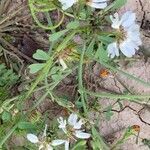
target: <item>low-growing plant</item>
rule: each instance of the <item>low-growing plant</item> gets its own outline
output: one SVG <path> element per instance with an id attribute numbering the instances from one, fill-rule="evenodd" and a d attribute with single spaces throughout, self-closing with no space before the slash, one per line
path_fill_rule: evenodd
<path id="1" fill-rule="evenodd" d="M 12 114 L 5 113 L 2 117 L 4 122 L 0 128 L 3 132 L 3 133 L 0 139 L 0 148 L 7 148 L 8 142 L 10 137 L 21 135 L 24 137 L 24 144 L 23 148 L 32 150 L 37 149 L 41 150 L 62 149 L 69 150 L 67 149 L 77 150 L 81 149 L 106 150 L 119 146 L 128 138 L 133 135 L 128 128 L 123 137 L 113 145 L 109 145 L 103 138 L 99 132 L 96 122 L 90 118 L 89 114 L 92 107 L 96 109 L 98 98 L 107 98 L 120 101 L 127 100 L 140 103 L 145 100 L 149 99 L 150 95 L 144 95 L 125 93 L 121 94 L 102 92 L 95 92 L 88 89 L 85 84 L 83 79 L 84 67 L 94 62 L 97 62 L 114 73 L 118 73 L 146 86 L 150 87 L 150 83 L 142 80 L 119 69 L 115 60 L 127 57 L 130 59 L 136 52 L 141 44 L 139 28 L 135 21 L 135 13 L 128 11 L 120 17 L 116 11 L 126 3 L 126 0 L 114 0 L 113 2 L 101 0 L 96 1 L 76 0 L 41 0 L 37 1 L 33 0 L 29 0 L 29 7 L 33 18 L 37 26 L 45 30 L 50 30 L 49 39 L 50 47 L 47 53 L 39 48 L 33 56 L 33 58 L 38 61 L 32 64 L 28 67 L 29 71 L 33 78 L 30 82 L 25 82 L 29 87 L 15 97 L 9 98 L 6 101 L 16 107 L 17 112 L 12 115 Z M 65 97 L 57 91 L 57 87 L 61 85 L 63 80 L 74 72 L 76 72 L 75 80 L 77 85 L 76 90 L 77 94 L 72 101 Z M 49 120 L 47 114 L 41 114 L 37 107 L 47 99 L 65 112 L 64 115 L 60 114 Z M 108 120 L 113 115 L 111 106 L 105 109 L 105 114 Z M 32 96 L 37 92 L 44 93 L 39 96 L 37 101 L 32 101 L 32 100 Z M 47 20 L 48 25 L 37 17 L 39 13 L 43 14 Z M 30 107 L 26 107 L 27 101 L 31 101 Z M 91 105 L 90 101 L 95 99 L 95 103 Z M 107 73 L 103 74 L 107 76 Z"/>

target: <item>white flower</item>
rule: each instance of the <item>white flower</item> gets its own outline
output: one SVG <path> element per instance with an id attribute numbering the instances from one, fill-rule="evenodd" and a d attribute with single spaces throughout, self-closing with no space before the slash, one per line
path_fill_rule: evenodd
<path id="1" fill-rule="evenodd" d="M 86 4 L 90 6 L 91 7 L 98 9 L 105 9 L 103 8 L 107 7 L 107 0 L 89 0 Z"/>
<path id="2" fill-rule="evenodd" d="M 74 4 L 79 0 L 58 0 L 62 5 L 62 9 L 65 10 L 71 7 L 72 5 L 73 7 L 73 3 Z"/>
<path id="3" fill-rule="evenodd" d="M 74 128 L 72 129 L 76 129 L 77 130 L 82 128 L 80 127 L 84 124 L 82 120 L 80 119 L 78 122 L 78 116 L 76 114 L 72 113 L 72 115 L 71 113 L 68 119 L 68 124 Z"/>
<path id="4" fill-rule="evenodd" d="M 67 131 L 66 127 L 67 123 L 65 119 L 64 121 L 62 117 L 60 117 L 56 120 L 59 122 L 59 126 L 58 127 L 62 129 L 66 134 L 67 132 Z"/>
<path id="5" fill-rule="evenodd" d="M 75 140 L 75 136 L 77 138 L 84 139 L 88 139 L 91 135 L 89 133 L 85 133 L 84 130 L 81 130 L 82 125 L 84 124 L 82 120 L 80 119 L 78 122 L 78 118 L 76 114 L 72 113 L 69 117 L 67 122 L 61 117 L 58 119 L 57 119 L 59 123 L 59 128 L 63 130 L 66 135 L 68 136 L 68 140 L 66 140 L 65 145 L 65 150 L 68 150 L 69 148 L 69 140 L 70 138 Z"/>
<path id="6" fill-rule="evenodd" d="M 114 56 L 119 56 L 119 48 L 123 54 L 128 57 L 132 57 L 139 48 L 139 47 L 142 43 L 140 37 L 140 29 L 139 25 L 137 25 L 135 21 L 136 19 L 135 13 L 130 12 L 132 11 L 127 11 L 119 20 L 119 16 L 118 13 L 115 13 L 114 16 L 110 16 L 110 18 L 112 22 L 112 28 L 116 29 L 118 31 L 119 35 L 120 38 L 116 41 L 112 43 L 109 44 L 107 48 L 108 52 L 108 55 L 112 58 L 116 57 Z"/>
<path id="7" fill-rule="evenodd" d="M 27 139 L 32 143 L 38 145 L 39 149 L 38 147 L 38 150 L 43 150 L 41 149 L 48 150 L 53 150 L 53 146 L 57 146 L 62 144 L 66 142 L 65 140 L 57 139 L 59 140 L 54 140 L 49 143 L 46 141 L 46 134 L 47 126 L 46 124 L 44 131 L 43 136 L 40 140 L 36 135 L 30 133 L 28 134 L 27 135 Z"/>

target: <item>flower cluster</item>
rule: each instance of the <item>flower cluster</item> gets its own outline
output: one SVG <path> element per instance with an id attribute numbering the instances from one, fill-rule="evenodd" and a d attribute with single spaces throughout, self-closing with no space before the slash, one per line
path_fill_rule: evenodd
<path id="1" fill-rule="evenodd" d="M 28 134 L 27 135 L 27 139 L 32 143 L 37 145 L 38 146 L 38 150 L 43 150 L 41 149 L 48 150 L 53 150 L 53 147 L 63 144 L 65 141 L 60 139 L 54 140 L 50 142 L 47 142 L 46 138 L 46 134 L 47 126 L 46 124 L 43 135 L 41 138 L 39 138 L 35 135 L 30 133 Z"/>
<path id="2" fill-rule="evenodd" d="M 63 130 L 63 131 L 67 136 L 68 138 L 65 143 L 65 150 L 68 150 L 69 148 L 69 144 L 70 140 L 76 140 L 76 138 L 83 139 L 88 139 L 90 136 L 90 134 L 85 132 L 81 128 L 84 123 L 80 118 L 79 122 L 78 119 L 77 115 L 72 113 L 69 117 L 67 122 L 66 120 L 65 120 L 61 117 L 58 119 L 57 119 L 59 123 L 59 128 Z"/>
<path id="3" fill-rule="evenodd" d="M 139 48 L 139 47 L 142 43 L 140 38 L 140 34 L 139 30 L 140 30 L 139 24 L 138 26 L 135 21 L 136 18 L 135 13 L 130 12 L 132 11 L 127 11 L 119 20 L 119 16 L 118 13 L 115 13 L 114 16 L 110 16 L 112 23 L 111 27 L 117 30 L 119 35 L 119 38 L 115 41 L 113 43 L 109 44 L 107 48 L 108 52 L 108 55 L 112 58 L 116 57 L 114 56 L 119 56 L 119 48 L 123 54 L 128 57 L 132 57 Z"/>
<path id="4" fill-rule="evenodd" d="M 81 128 L 84 123 L 81 119 L 78 122 L 78 118 L 76 114 L 72 113 L 69 117 L 68 120 L 65 120 L 61 117 L 57 119 L 59 124 L 59 126 L 58 126 L 66 135 L 66 139 L 60 139 L 54 140 L 50 142 L 47 142 L 46 140 L 46 136 L 47 124 L 44 130 L 44 132 L 42 138 L 39 139 L 36 135 L 29 133 L 31 134 L 27 134 L 27 138 L 31 143 L 36 144 L 39 148 L 39 150 L 43 150 L 41 149 L 48 150 L 53 150 L 53 147 L 63 144 L 65 144 L 65 150 L 69 150 L 69 144 L 71 141 L 75 141 L 79 138 L 80 139 L 86 139 L 90 138 L 91 135 L 88 133 L 84 132 Z"/>
<path id="5" fill-rule="evenodd" d="M 91 7 L 98 9 L 102 9 L 106 7 L 107 5 L 107 0 L 87 0 L 86 4 Z M 77 0 L 58 0 L 62 5 L 62 9 L 65 10 L 66 10 L 71 7 L 76 3 L 79 1 Z"/>

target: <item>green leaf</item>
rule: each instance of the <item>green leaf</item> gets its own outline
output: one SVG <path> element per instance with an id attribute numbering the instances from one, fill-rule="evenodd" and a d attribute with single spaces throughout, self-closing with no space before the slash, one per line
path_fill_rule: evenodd
<path id="1" fill-rule="evenodd" d="M 49 38 L 50 41 L 53 42 L 57 40 L 62 36 L 69 30 L 67 29 L 64 30 L 51 34 Z"/>
<path id="2" fill-rule="evenodd" d="M 98 40 L 103 43 L 108 45 L 110 43 L 114 42 L 114 38 L 107 36 L 98 36 Z"/>
<path id="3" fill-rule="evenodd" d="M 118 9 L 125 5 L 127 2 L 127 0 L 116 0 L 104 9 L 105 12 L 111 9 L 111 11 L 116 10 L 114 9 Z"/>
<path id="4" fill-rule="evenodd" d="M 13 74 L 13 70 L 7 69 L 5 65 L 4 64 L 0 64 L 0 87 L 8 86 L 12 86 L 15 82 L 16 84 L 17 79 L 18 81 L 19 76 L 17 76 L 14 72 Z"/>
<path id="5" fill-rule="evenodd" d="M 86 150 L 86 142 L 87 141 L 83 140 L 81 141 L 80 141 L 77 143 L 75 145 L 72 149 L 73 150 Z"/>
<path id="6" fill-rule="evenodd" d="M 2 114 L 2 120 L 5 121 L 5 122 L 10 120 L 11 118 L 11 113 L 10 113 L 6 111 L 5 110 Z"/>
<path id="7" fill-rule="evenodd" d="M 55 74 L 51 76 L 54 81 L 57 81 L 61 79 L 62 77 L 63 76 L 59 73 L 60 74 Z"/>
<path id="8" fill-rule="evenodd" d="M 81 9 L 81 11 L 79 13 L 79 17 L 83 19 L 86 19 L 87 15 L 87 10 L 83 9 Z M 88 8 L 87 7 L 87 9 L 88 9 Z M 91 10 L 91 9 L 90 8 L 90 10 Z M 90 12 L 90 14 L 91 14 L 91 13 Z"/>
<path id="9" fill-rule="evenodd" d="M 68 43 L 70 42 L 76 33 L 78 31 L 72 31 L 72 32 L 68 34 L 57 48 L 56 51 L 57 52 L 59 53 L 61 50 L 66 48 Z"/>
<path id="10" fill-rule="evenodd" d="M 91 143 L 93 150 L 109 150 L 110 149 L 103 139 L 100 134 L 95 128 L 96 127 L 92 126 L 92 137 L 93 141 Z"/>
<path id="11" fill-rule="evenodd" d="M 79 27 L 80 25 L 79 21 L 73 21 L 69 23 L 68 23 L 66 27 L 68 29 L 75 29 Z"/>
<path id="12" fill-rule="evenodd" d="M 104 62 L 108 62 L 109 60 L 108 54 L 106 49 L 105 51 L 103 47 L 103 46 L 99 44 L 98 49 L 95 55 L 95 58 L 99 58 L 100 60 Z"/>
<path id="13" fill-rule="evenodd" d="M 24 121 L 23 122 L 19 122 L 18 127 L 20 129 L 32 129 L 36 127 L 32 124 L 32 123 Z"/>
<path id="14" fill-rule="evenodd" d="M 59 66 L 55 66 L 51 68 L 50 73 L 52 75 L 56 74 L 60 69 L 61 71 L 61 67 Z"/>
<path id="15" fill-rule="evenodd" d="M 76 107 L 79 109 L 81 109 L 83 106 L 82 102 L 78 100 L 75 102 Z"/>
<path id="16" fill-rule="evenodd" d="M 121 138 L 117 140 L 117 141 L 114 145 L 113 144 L 111 148 L 113 149 L 117 149 L 117 148 L 121 146 L 118 146 L 126 142 L 126 140 L 128 140 L 131 136 L 135 135 L 135 134 L 132 129 L 132 127 L 129 127 L 125 129 L 123 136 L 121 136 Z"/>
<path id="17" fill-rule="evenodd" d="M 47 63 L 35 63 L 37 64 L 33 64 L 28 67 L 30 70 L 31 75 L 32 74 L 36 73 L 42 69 L 46 64 Z"/>
<path id="18" fill-rule="evenodd" d="M 38 49 L 34 55 L 33 53 L 33 58 L 39 60 L 48 60 L 50 58 L 48 54 L 42 50 Z"/>
<path id="19" fill-rule="evenodd" d="M 123 6 L 127 3 L 127 0 L 117 0 L 115 1 L 114 1 L 112 5 L 113 5 L 112 9 L 114 10 L 115 9 L 121 8 Z"/>
<path id="20" fill-rule="evenodd" d="M 88 55 L 92 55 L 93 53 L 94 46 L 95 42 L 95 39 L 93 38 L 86 50 L 86 54 Z"/>

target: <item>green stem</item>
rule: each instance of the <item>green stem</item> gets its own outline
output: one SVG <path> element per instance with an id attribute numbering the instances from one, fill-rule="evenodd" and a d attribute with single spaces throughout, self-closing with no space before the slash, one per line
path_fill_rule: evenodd
<path id="1" fill-rule="evenodd" d="M 0 147 L 1 149 L 3 145 L 11 135 L 16 129 L 18 127 L 18 123 L 13 126 L 15 127 L 11 127 L 13 128 L 9 131 L 7 133 L 4 138 L 0 141 Z"/>
<path id="2" fill-rule="evenodd" d="M 84 113 L 88 114 L 87 113 L 87 109 L 85 100 L 84 93 L 85 92 L 81 91 L 80 90 L 83 89 L 82 73 L 83 71 L 83 61 L 86 48 L 85 44 L 84 47 L 82 51 L 82 53 L 80 59 L 79 67 L 78 72 L 78 79 L 79 91 L 80 91 L 81 99 L 84 111 Z"/>
<path id="3" fill-rule="evenodd" d="M 42 81 L 44 79 L 45 75 L 47 75 L 52 65 L 53 60 L 51 57 L 47 62 L 45 66 L 40 73 L 33 84 L 32 85 L 30 89 L 27 93 L 27 94 L 24 99 L 28 99 L 33 92 L 36 87 L 40 81 Z"/>
<path id="4" fill-rule="evenodd" d="M 141 99 L 143 99 L 148 98 L 146 99 L 150 98 L 150 95 L 131 95 L 127 94 L 129 95 L 125 94 L 127 95 L 119 94 L 114 94 L 103 92 L 97 93 L 89 91 L 85 89 L 79 91 L 84 92 L 92 96 L 103 98 L 119 99 L 126 99 L 130 101 L 141 101 Z"/>
<path id="5" fill-rule="evenodd" d="M 32 16 L 34 20 L 37 24 L 38 26 L 46 30 L 52 30 L 60 26 L 62 23 L 64 19 L 64 13 L 62 13 L 62 16 L 59 22 L 57 22 L 59 23 L 53 26 L 47 26 L 42 24 L 38 19 L 36 15 L 36 13 L 32 0 L 29 0 L 29 5 L 31 13 Z"/>
<path id="6" fill-rule="evenodd" d="M 138 78 L 123 71 L 112 66 L 111 66 L 108 64 L 102 61 L 100 61 L 98 60 L 99 63 L 103 65 L 107 68 L 111 69 L 111 70 L 119 73 L 125 76 L 138 82 L 148 87 L 150 87 L 150 83 L 144 81 L 140 79 L 138 79 Z"/>

